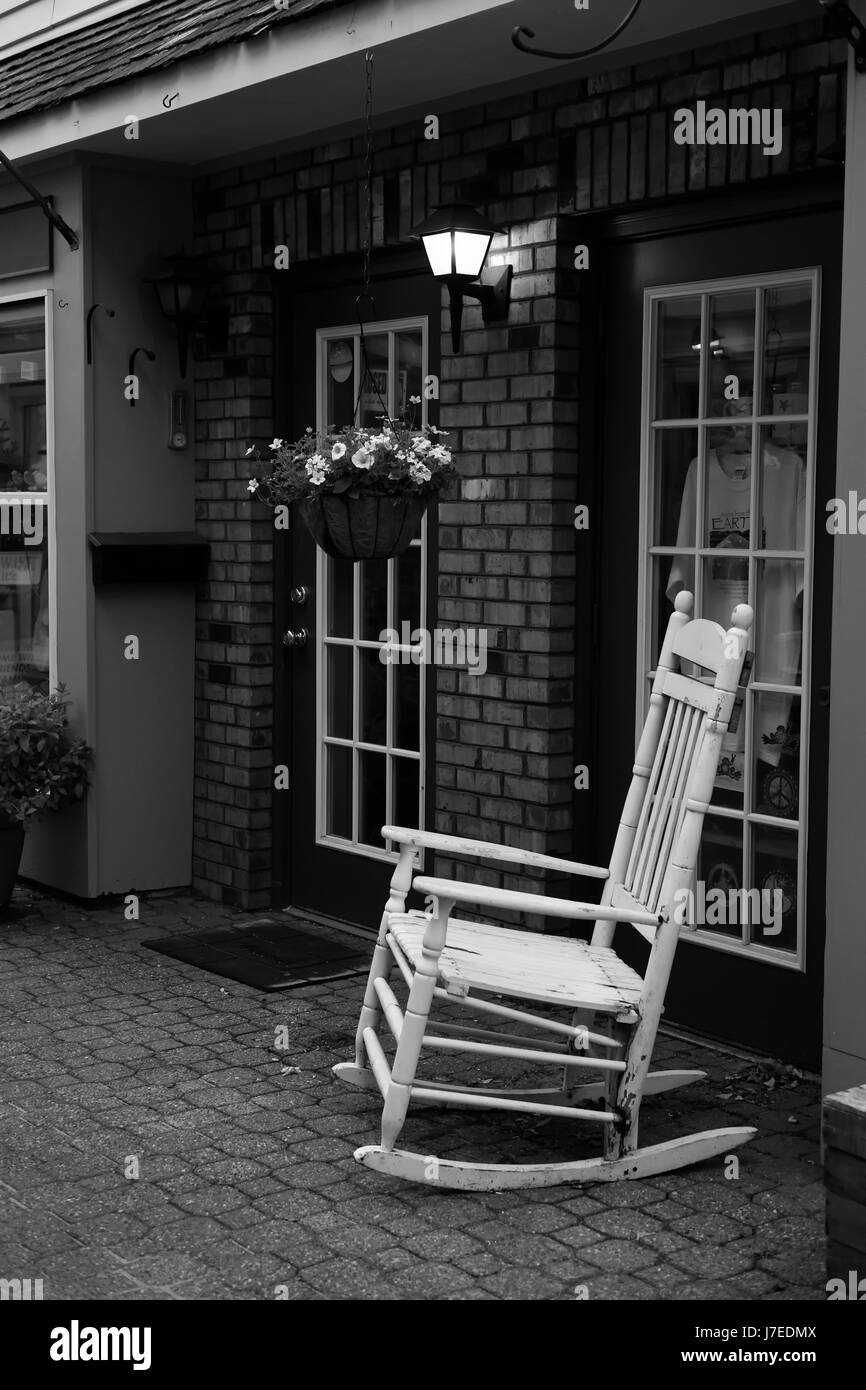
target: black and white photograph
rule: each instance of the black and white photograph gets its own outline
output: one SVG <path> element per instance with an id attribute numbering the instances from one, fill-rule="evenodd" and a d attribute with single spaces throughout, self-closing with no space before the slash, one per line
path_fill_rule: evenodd
<path id="1" fill-rule="evenodd" d="M 615 1354 L 626 1302 L 650 1372 L 700 1362 L 825 1365 L 842 1355 L 852 1316 L 816 1305 L 866 1299 L 866 0 L 0 0 L 0 1295 L 6 1332 L 22 1364 L 53 1374 L 207 1371 L 192 1349 L 203 1303 L 219 1300 L 228 1338 L 255 1337 L 263 1368 L 280 1366 L 290 1303 L 574 1303 L 577 1335 Z"/>

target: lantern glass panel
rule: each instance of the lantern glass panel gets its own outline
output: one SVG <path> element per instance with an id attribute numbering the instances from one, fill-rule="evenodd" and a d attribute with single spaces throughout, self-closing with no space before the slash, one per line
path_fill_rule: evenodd
<path id="1" fill-rule="evenodd" d="M 451 254 L 451 239 L 453 234 L 449 231 L 428 235 L 423 237 L 424 246 L 434 277 L 446 276 L 452 273 Z"/>
<path id="2" fill-rule="evenodd" d="M 490 234 L 457 230 L 454 234 L 455 247 L 456 273 L 474 278 L 480 275 L 492 238 Z"/>

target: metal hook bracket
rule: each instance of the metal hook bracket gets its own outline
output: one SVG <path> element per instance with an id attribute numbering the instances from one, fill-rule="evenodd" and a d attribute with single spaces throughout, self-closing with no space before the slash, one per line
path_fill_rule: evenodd
<path id="1" fill-rule="evenodd" d="M 110 318 L 114 318 L 116 314 L 114 310 L 97 302 L 93 304 L 88 312 L 86 320 L 86 361 L 88 366 L 92 365 L 93 349 L 93 317 L 97 309 L 103 308 L 106 314 Z"/>
<path id="2" fill-rule="evenodd" d="M 511 39 L 515 47 L 523 53 L 558 60 L 574 60 L 599 53 L 613 43 L 632 21 L 641 5 L 642 0 L 634 0 L 633 5 L 625 17 L 613 32 L 601 42 L 587 48 L 570 52 L 559 52 L 537 48 L 525 41 L 535 39 L 535 31 L 523 25 L 516 26 L 512 31 Z"/>

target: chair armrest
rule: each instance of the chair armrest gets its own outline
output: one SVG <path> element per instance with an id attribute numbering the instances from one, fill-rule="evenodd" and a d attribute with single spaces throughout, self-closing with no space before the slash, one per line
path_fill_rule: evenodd
<path id="1" fill-rule="evenodd" d="M 517 848 L 415 829 L 393 826 L 383 826 L 382 831 L 383 838 L 420 849 L 427 848 L 462 855 L 487 858 L 605 880 L 609 877 L 609 869 L 583 864 Z"/>
<path id="2" fill-rule="evenodd" d="M 598 919 L 657 927 L 663 922 L 662 916 L 646 912 L 637 912 L 629 908 L 621 908 L 578 902 L 513 890 L 498 889 L 484 885 L 423 876 L 414 879 L 413 887 L 418 891 L 451 901 L 518 911 L 533 912 L 549 916 L 591 921 Z"/>

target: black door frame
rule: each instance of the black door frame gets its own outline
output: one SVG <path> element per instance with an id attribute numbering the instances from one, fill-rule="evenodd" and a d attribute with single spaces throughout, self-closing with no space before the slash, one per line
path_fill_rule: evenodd
<path id="1" fill-rule="evenodd" d="M 274 291 L 274 352 L 272 412 L 276 437 L 296 438 L 305 426 L 292 420 L 289 394 L 280 390 L 280 384 L 290 379 L 298 347 L 293 334 L 292 299 L 297 294 L 345 289 L 361 293 L 358 253 L 297 264 L 282 272 L 272 272 Z M 273 758 L 275 766 L 286 765 L 292 774 L 292 743 L 293 693 L 291 664 L 282 659 L 282 639 L 291 611 L 289 595 L 291 587 L 290 534 L 275 532 L 273 576 L 273 668 L 274 690 Z M 272 906 L 277 909 L 292 905 L 292 793 L 272 792 L 272 845 L 271 858 Z M 413 246 L 375 250 L 370 257 L 371 293 L 375 296 L 376 284 L 430 273 L 429 263 L 422 248 Z M 427 591 L 428 615 L 436 615 L 438 594 L 438 527 L 435 507 L 428 510 Z M 434 668 L 424 671 L 428 683 L 424 734 L 429 755 L 435 748 L 436 710 Z M 435 806 L 435 761 L 428 755 L 428 776 L 425 791 L 425 823 L 432 826 Z M 437 343 L 442 324 L 431 321 L 430 340 Z M 365 321 L 374 317 L 369 302 L 360 305 Z"/>
<path id="2" fill-rule="evenodd" d="M 727 227 L 738 231 L 752 223 L 789 218 L 793 213 L 840 212 L 844 205 L 844 177 L 835 167 L 822 174 L 784 178 L 760 188 L 728 189 L 696 198 L 668 200 L 663 205 L 623 211 L 610 210 L 574 216 L 567 222 L 566 240 L 589 246 L 592 273 L 580 272 L 580 399 L 578 500 L 590 506 L 591 528 L 579 534 L 576 570 L 576 669 L 592 687 L 575 706 L 575 760 L 578 764 L 598 756 L 602 694 L 598 660 L 604 633 L 605 615 L 602 590 L 604 420 L 603 415 L 605 362 L 611 325 L 605 322 L 604 308 L 609 284 L 611 248 L 624 243 Z M 818 583 L 824 581 L 825 597 L 832 600 L 832 540 L 816 525 L 814 537 L 813 596 L 818 599 Z M 809 883 L 824 882 L 826 874 L 826 838 L 815 834 L 826 820 L 810 804 Z M 828 720 L 816 721 L 818 710 L 827 706 L 817 697 L 821 678 L 813 662 L 810 740 L 810 764 L 827 751 Z M 598 777 L 590 776 L 589 792 L 575 791 L 574 827 L 597 826 Z M 823 390 L 827 369 L 825 360 L 820 363 L 819 428 L 835 435 L 837 401 Z M 584 842 L 573 844 L 575 859 L 606 862 L 611 846 Z M 812 927 L 807 948 L 814 969 L 813 951 L 823 951 L 824 922 L 818 934 Z M 816 602 L 812 613 L 813 631 L 819 616 Z"/>

